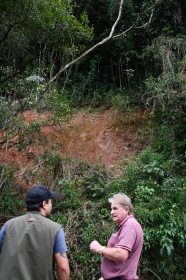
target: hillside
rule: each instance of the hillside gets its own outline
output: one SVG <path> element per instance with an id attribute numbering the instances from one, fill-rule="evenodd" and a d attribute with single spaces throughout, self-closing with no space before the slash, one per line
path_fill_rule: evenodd
<path id="1" fill-rule="evenodd" d="M 52 124 L 52 116 L 48 113 L 39 113 L 35 111 L 25 111 L 22 116 L 24 125 L 24 128 L 21 128 L 15 136 L 5 142 L 5 131 L 1 133 L 1 138 L 0 161 L 8 164 L 14 166 L 17 184 L 27 188 L 36 183 L 33 173 L 38 167 L 38 158 L 46 151 L 56 151 L 64 158 L 70 157 L 79 160 L 83 160 L 89 163 L 100 163 L 106 170 L 111 172 L 115 175 L 120 175 L 120 164 L 126 161 L 140 150 L 140 146 L 137 140 L 137 128 L 142 125 L 146 118 L 146 113 L 142 111 L 138 111 L 128 114 L 122 114 L 112 110 L 108 110 L 99 112 L 89 113 L 80 112 L 72 116 L 71 119 L 59 125 Z M 35 124 L 39 124 L 39 130 L 33 129 Z"/>

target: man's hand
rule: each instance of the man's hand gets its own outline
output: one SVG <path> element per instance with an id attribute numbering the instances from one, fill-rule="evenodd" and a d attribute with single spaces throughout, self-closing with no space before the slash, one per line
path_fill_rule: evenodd
<path id="1" fill-rule="evenodd" d="M 102 245 L 97 241 L 95 240 L 91 242 L 90 245 L 90 249 L 92 252 L 96 252 L 96 253 L 100 252 L 100 251 L 102 247 Z"/>
<path id="2" fill-rule="evenodd" d="M 116 247 L 109 248 L 105 246 L 103 246 L 97 241 L 95 240 L 90 243 L 90 250 L 93 252 L 102 254 L 105 257 L 111 260 L 116 261 L 124 261 L 128 258 L 129 252 L 128 250 L 122 248 Z"/>

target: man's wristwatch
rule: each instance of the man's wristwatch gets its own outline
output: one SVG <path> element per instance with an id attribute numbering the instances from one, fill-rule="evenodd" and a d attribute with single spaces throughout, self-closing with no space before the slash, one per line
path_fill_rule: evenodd
<path id="1" fill-rule="evenodd" d="M 100 255 L 103 255 L 103 250 L 105 247 L 106 246 L 101 246 L 101 247 L 98 252 L 99 252 Z"/>

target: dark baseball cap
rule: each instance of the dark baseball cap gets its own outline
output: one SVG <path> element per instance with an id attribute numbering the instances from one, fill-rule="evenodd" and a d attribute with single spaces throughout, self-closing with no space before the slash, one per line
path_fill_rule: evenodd
<path id="1" fill-rule="evenodd" d="M 37 185 L 29 190 L 26 196 L 26 204 L 30 206 L 30 205 L 34 205 L 49 199 L 55 199 L 59 197 L 59 194 L 56 192 L 51 192 L 46 186 L 42 185 Z"/>

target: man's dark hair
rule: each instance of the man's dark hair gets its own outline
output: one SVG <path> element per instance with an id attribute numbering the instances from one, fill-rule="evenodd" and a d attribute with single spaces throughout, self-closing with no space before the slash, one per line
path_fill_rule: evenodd
<path id="1" fill-rule="evenodd" d="M 39 203 L 32 205 L 27 205 L 27 211 L 31 212 L 32 211 L 40 211 L 40 207 L 41 209 L 42 207 L 43 202 L 39 202 Z M 47 200 L 45 200 L 48 205 L 49 200 L 48 198 Z"/>

